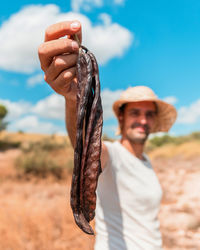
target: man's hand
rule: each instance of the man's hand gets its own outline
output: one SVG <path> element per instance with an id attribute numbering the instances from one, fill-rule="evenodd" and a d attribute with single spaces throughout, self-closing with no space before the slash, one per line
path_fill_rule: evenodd
<path id="1" fill-rule="evenodd" d="M 45 74 L 44 78 L 47 83 L 58 93 L 66 97 L 66 99 L 71 99 L 74 94 L 76 93 L 75 88 L 76 90 L 76 63 L 78 54 L 79 46 L 77 42 L 73 40 L 73 35 L 76 34 L 78 35 L 79 41 L 81 41 L 81 26 L 80 22 L 76 21 L 68 21 L 54 24 L 47 28 L 45 34 L 45 41 L 40 46 L 38 50 L 39 60 L 40 58 L 41 67 Z"/>

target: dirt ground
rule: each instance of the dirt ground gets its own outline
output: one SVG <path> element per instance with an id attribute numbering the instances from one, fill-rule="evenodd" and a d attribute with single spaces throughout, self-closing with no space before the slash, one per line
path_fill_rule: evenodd
<path id="1" fill-rule="evenodd" d="M 75 224 L 69 204 L 70 178 L 58 182 L 50 178 L 42 180 L 32 179 L 27 180 L 23 179 L 17 179 L 15 169 L 13 166 L 14 159 L 20 154 L 19 150 L 8 150 L 0 153 L 0 250 L 93 250 L 94 237 L 86 235 L 79 230 Z M 196 250 L 200 249 L 200 198 L 199 194 L 200 186 L 200 157 L 184 160 L 180 157 L 176 157 L 171 159 L 153 159 L 153 164 L 159 179 L 163 188 L 164 195 L 159 216 L 161 224 L 161 230 L 163 237 L 163 246 L 164 250 L 172 249 L 173 250 Z"/>

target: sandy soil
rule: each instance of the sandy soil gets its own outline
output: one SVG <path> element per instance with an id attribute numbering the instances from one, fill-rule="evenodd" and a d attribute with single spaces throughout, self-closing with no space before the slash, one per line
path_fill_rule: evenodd
<path id="1" fill-rule="evenodd" d="M 94 237 L 85 235 L 75 226 L 69 203 L 70 178 L 64 181 L 57 182 L 50 178 L 44 180 L 30 179 L 32 180 L 17 179 L 13 162 L 20 152 L 17 150 L 10 150 L 0 153 L 0 233 L 0 250 L 83 250 L 81 249 L 89 250 L 93 249 Z M 200 156 L 189 160 L 184 160 L 180 157 L 169 159 L 154 159 L 153 164 L 162 186 L 164 194 L 159 216 L 161 223 L 161 229 L 163 237 L 164 250 L 172 249 L 173 250 L 196 250 L 200 249 L 200 198 L 199 194 L 200 186 Z"/>

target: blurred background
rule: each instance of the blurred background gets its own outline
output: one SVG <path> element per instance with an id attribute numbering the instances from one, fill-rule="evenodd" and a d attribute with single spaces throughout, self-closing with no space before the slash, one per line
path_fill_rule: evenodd
<path id="1" fill-rule="evenodd" d="M 7 1 L 1 5 L 0 28 L 0 102 L 8 108 L 7 120 L 11 121 L 8 126 L 8 131 L 17 131 L 47 133 L 65 133 L 64 116 L 64 103 L 63 98 L 55 94 L 44 81 L 37 54 L 37 48 L 43 41 L 45 29 L 51 24 L 65 20 L 79 19 L 83 27 L 83 42 L 97 57 L 100 67 L 100 76 L 104 109 L 104 132 L 113 138 L 117 123 L 111 109 L 113 101 L 118 98 L 122 90 L 130 86 L 143 85 L 151 87 L 159 97 L 175 105 L 178 111 L 178 119 L 170 133 L 174 135 L 187 134 L 200 129 L 200 101 L 199 97 L 200 89 L 200 80 L 199 65 L 200 51 L 199 47 L 200 39 L 199 27 L 200 23 L 200 3 L 196 0 L 189 1 L 167 0 L 160 1 L 136 0 L 132 1 L 124 0 L 112 0 L 108 1 L 98 0 L 93 1 L 87 0 L 54 1 L 40 1 L 13 1 L 11 6 Z"/>
<path id="2" fill-rule="evenodd" d="M 200 187 L 200 75 L 199 67 L 200 63 L 200 2 L 196 0 L 131 0 L 114 0 L 28 1 L 2 2 L 0 12 L 0 177 L 0 222 L 0 249 L 22 250 L 27 249 L 49 250 L 76 249 L 92 249 L 94 239 L 84 235 L 75 226 L 69 205 L 70 182 L 73 165 L 73 152 L 68 139 L 64 121 L 64 99 L 53 91 L 44 81 L 37 53 L 38 46 L 43 42 L 45 29 L 50 25 L 60 21 L 77 19 L 81 21 L 83 33 L 83 44 L 95 54 L 99 64 L 102 100 L 104 111 L 104 121 L 103 138 L 109 140 L 118 139 L 115 135 L 117 122 L 112 111 L 112 103 L 118 98 L 123 90 L 130 86 L 143 85 L 151 87 L 160 98 L 174 105 L 178 112 L 177 121 L 169 133 L 153 135 L 147 143 L 146 150 L 151 159 L 164 191 L 160 214 L 161 227 L 164 249 L 188 249 L 193 250 L 200 249 L 200 200 L 198 191 Z"/>

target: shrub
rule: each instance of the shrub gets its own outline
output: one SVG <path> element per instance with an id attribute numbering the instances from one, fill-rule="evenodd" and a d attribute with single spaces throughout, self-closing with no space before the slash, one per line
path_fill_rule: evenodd
<path id="1" fill-rule="evenodd" d="M 26 142 L 22 143 L 21 148 L 23 152 L 31 152 L 36 150 L 37 151 L 44 151 L 48 152 L 64 148 L 67 146 L 66 140 L 61 143 L 56 142 L 53 138 L 49 137 L 46 138 L 42 139 L 41 141 L 33 142 Z"/>
<path id="2" fill-rule="evenodd" d="M 153 150 L 158 147 L 160 147 L 167 144 L 180 145 L 186 142 L 194 141 L 200 141 L 200 132 L 194 132 L 188 135 L 180 136 L 175 137 L 175 136 L 166 135 L 160 136 L 156 136 L 151 139 L 148 140 L 146 148 L 146 152 L 149 152 Z"/>
<path id="3" fill-rule="evenodd" d="M 6 116 L 8 112 L 5 106 L 1 104 L 0 105 L 0 131 L 5 130 L 8 124 L 9 123 L 2 120 L 6 117 Z"/>
<path id="4" fill-rule="evenodd" d="M 190 135 L 191 139 L 200 140 L 200 132 L 194 132 Z"/>
<path id="5" fill-rule="evenodd" d="M 21 144 L 20 142 L 13 142 L 4 140 L 0 140 L 0 150 L 4 150 L 3 151 L 8 149 L 15 148 L 19 148 Z"/>
<path id="6" fill-rule="evenodd" d="M 65 172 L 72 173 L 73 165 L 73 154 L 70 155 L 66 140 L 61 141 L 59 142 L 55 140 L 54 136 L 51 136 L 36 142 L 31 142 L 25 141 L 21 146 L 22 153 L 16 161 L 16 166 L 20 176 L 23 175 L 33 175 L 37 177 L 44 178 L 48 176 L 48 175 L 52 175 L 60 180 L 64 175 Z M 67 154 L 67 157 L 64 156 Z"/>
<path id="7" fill-rule="evenodd" d="M 165 136 L 160 136 L 160 137 L 158 136 L 154 137 L 148 141 L 156 147 L 162 146 L 163 145 L 167 143 L 175 143 L 175 139 L 176 141 L 175 137 L 174 137 L 167 135 L 163 135 Z"/>
<path id="8" fill-rule="evenodd" d="M 54 160 L 49 156 L 47 152 L 43 151 L 37 151 L 37 150 L 30 153 L 23 154 L 17 158 L 16 162 L 16 166 L 19 171 L 20 174 L 31 175 L 44 178 L 48 176 L 48 175 L 52 175 L 59 179 L 62 177 L 63 170 L 63 166 L 61 166 Z"/>

